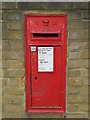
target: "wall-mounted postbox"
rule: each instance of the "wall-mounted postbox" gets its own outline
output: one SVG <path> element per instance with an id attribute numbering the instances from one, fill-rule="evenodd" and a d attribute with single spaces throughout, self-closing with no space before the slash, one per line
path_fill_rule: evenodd
<path id="1" fill-rule="evenodd" d="M 65 112 L 65 102 L 66 82 L 66 15 L 34 15 L 30 14 L 25 16 L 25 66 L 26 86 L 26 111 L 29 112 Z"/>

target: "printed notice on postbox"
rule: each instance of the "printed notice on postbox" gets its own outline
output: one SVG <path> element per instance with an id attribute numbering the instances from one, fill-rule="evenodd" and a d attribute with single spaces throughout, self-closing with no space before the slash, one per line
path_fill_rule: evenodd
<path id="1" fill-rule="evenodd" d="M 53 72 L 53 47 L 38 47 L 38 72 Z"/>

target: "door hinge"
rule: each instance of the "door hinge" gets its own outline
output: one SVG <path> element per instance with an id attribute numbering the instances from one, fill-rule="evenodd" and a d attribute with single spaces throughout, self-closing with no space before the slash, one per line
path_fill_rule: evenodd
<path id="1" fill-rule="evenodd" d="M 32 92 L 31 85 L 31 70 L 30 72 L 30 96 Z"/>

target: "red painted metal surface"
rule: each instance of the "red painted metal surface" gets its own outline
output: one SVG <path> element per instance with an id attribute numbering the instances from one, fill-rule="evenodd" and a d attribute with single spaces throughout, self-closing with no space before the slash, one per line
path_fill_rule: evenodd
<path id="1" fill-rule="evenodd" d="M 66 15 L 34 15 L 30 14 L 25 16 L 25 67 L 26 87 L 26 111 L 29 112 L 58 112 L 62 113 L 65 112 L 65 104 L 66 84 L 66 35 L 67 37 L 66 30 Z M 53 72 L 38 72 L 38 47 L 53 47 Z M 36 51 L 31 51 L 31 46 L 36 46 Z M 36 76 L 36 81 L 35 79 Z"/>

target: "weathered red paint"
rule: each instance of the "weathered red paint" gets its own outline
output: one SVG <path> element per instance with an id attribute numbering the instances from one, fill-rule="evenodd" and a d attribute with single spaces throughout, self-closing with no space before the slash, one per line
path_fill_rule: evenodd
<path id="1" fill-rule="evenodd" d="M 66 35 L 67 37 L 66 30 L 66 15 L 35 15 L 29 14 L 31 15 L 25 15 L 25 66 L 26 86 L 26 112 L 58 112 L 62 113 L 65 112 L 65 104 L 66 84 Z M 38 47 L 40 47 L 41 46 L 45 47 L 49 46 L 48 47 L 52 46 L 54 48 L 53 51 L 54 68 L 53 72 L 38 72 L 38 53 L 37 55 Z M 32 52 L 30 51 L 30 47 L 32 46 L 36 46 L 36 51 Z M 35 81 L 35 76 L 37 76 L 37 81 Z M 31 81 L 30 78 L 30 73 L 31 75 Z M 43 36 L 42 34 L 43 32 Z"/>

